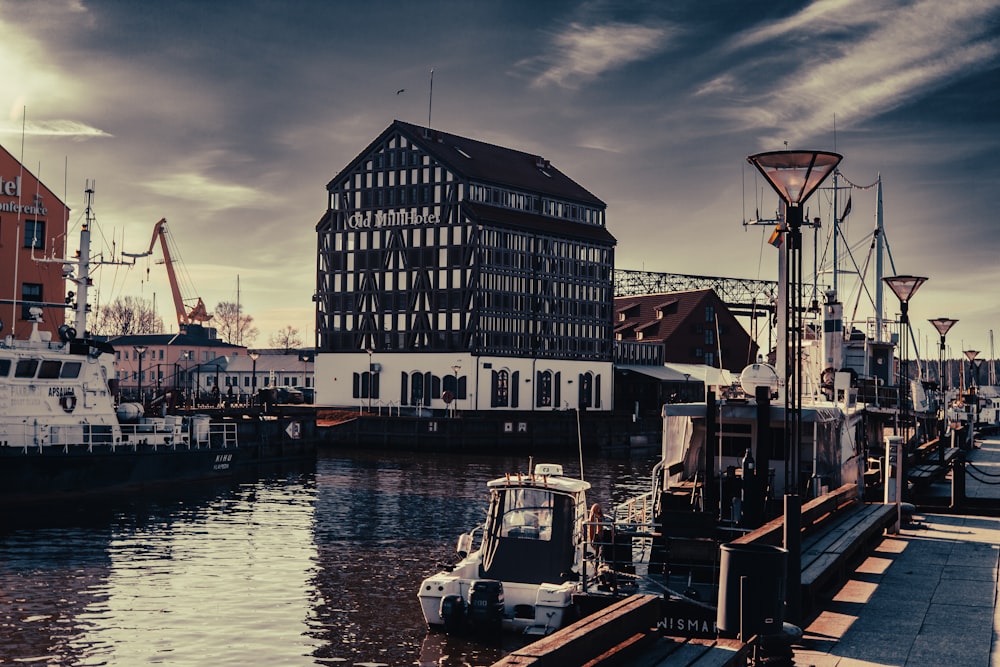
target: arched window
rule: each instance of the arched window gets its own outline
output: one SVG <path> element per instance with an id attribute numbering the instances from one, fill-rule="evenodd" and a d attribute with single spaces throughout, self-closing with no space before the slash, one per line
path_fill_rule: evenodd
<path id="1" fill-rule="evenodd" d="M 579 375 L 578 381 L 579 383 L 579 390 L 578 403 L 580 410 L 594 407 L 594 376 L 590 371 Z"/>
<path id="2" fill-rule="evenodd" d="M 510 378 L 508 370 L 503 369 L 492 371 L 491 390 L 491 407 L 509 407 L 509 384 Z"/>
<path id="3" fill-rule="evenodd" d="M 536 407 L 550 407 L 553 403 L 553 373 L 547 371 L 538 371 L 536 379 Z"/>
<path id="4" fill-rule="evenodd" d="M 425 392 L 424 374 L 420 372 L 413 372 L 410 377 L 410 405 L 422 405 L 424 400 Z"/>

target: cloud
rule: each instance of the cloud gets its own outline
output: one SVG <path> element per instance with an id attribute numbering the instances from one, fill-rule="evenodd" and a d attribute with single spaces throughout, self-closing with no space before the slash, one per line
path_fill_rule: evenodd
<path id="1" fill-rule="evenodd" d="M 668 28 L 624 23 L 613 23 L 588 27 L 574 21 L 563 31 L 555 35 L 550 53 L 533 60 L 544 67 L 544 71 L 535 78 L 532 85 L 539 88 L 552 83 L 565 88 L 574 88 L 605 73 L 622 67 L 632 62 L 640 61 L 663 50 L 672 31 Z M 533 63 L 528 60 L 521 65 Z"/>
<path id="2" fill-rule="evenodd" d="M 78 121 L 62 119 L 44 121 L 28 121 L 24 123 L 20 121 L 0 121 L 0 135 L 24 135 L 35 136 L 64 137 L 82 139 L 96 137 L 109 137 L 114 136 L 104 131 Z"/>
<path id="3" fill-rule="evenodd" d="M 756 118 L 780 130 L 782 135 L 764 138 L 766 145 L 805 140 L 829 129 L 832 114 L 854 126 L 953 83 L 956 76 L 966 76 L 995 66 L 1000 50 L 1000 39 L 988 32 L 997 10 L 996 4 L 965 0 L 946 3 L 925 0 L 902 7 L 895 3 L 875 3 L 856 0 L 819 0 L 785 20 L 752 29 L 734 37 L 727 47 L 734 55 L 750 50 L 759 54 L 740 66 L 745 87 L 760 86 L 752 98 L 758 112 L 741 109 L 744 118 Z M 718 82 L 729 82 L 725 76 L 703 86 L 701 93 L 730 90 Z M 772 42 L 777 49 L 765 49 Z"/>
<path id="4" fill-rule="evenodd" d="M 158 195 L 183 199 L 200 203 L 205 209 L 213 211 L 251 206 L 262 198 L 255 188 L 215 182 L 199 173 L 188 172 L 175 174 L 147 183 L 148 188 Z"/>

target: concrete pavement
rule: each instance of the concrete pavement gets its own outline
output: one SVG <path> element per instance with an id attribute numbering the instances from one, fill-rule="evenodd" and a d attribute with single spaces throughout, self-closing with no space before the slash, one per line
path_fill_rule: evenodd
<path id="1" fill-rule="evenodd" d="M 1000 519 L 995 511 L 991 517 L 962 514 L 918 514 L 895 535 L 887 535 L 874 553 L 861 564 L 844 587 L 804 629 L 803 639 L 794 647 L 795 666 L 836 667 L 884 666 L 914 667 L 977 667 L 1000 666 L 1000 614 L 997 603 L 1000 566 Z M 967 496 L 1000 508 L 1000 438 L 979 441 L 968 455 Z"/>

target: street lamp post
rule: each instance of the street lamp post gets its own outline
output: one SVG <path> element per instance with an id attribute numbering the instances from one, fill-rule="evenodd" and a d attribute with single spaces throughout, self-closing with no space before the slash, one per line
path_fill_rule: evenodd
<path id="1" fill-rule="evenodd" d="M 977 420 L 978 404 L 978 381 L 977 374 L 978 366 L 977 362 L 982 362 L 976 358 L 980 352 L 976 350 L 967 350 L 963 352 L 969 361 L 970 375 L 970 386 L 968 395 L 969 403 L 967 408 L 968 420 L 968 437 L 967 442 L 971 444 L 974 438 L 973 434 L 974 426 Z"/>
<path id="2" fill-rule="evenodd" d="M 944 367 L 944 360 L 946 348 L 946 334 L 959 320 L 941 317 L 929 321 L 939 333 L 940 337 L 939 356 L 938 375 L 940 392 L 943 409 L 943 417 L 939 429 L 939 463 L 944 464 L 944 439 L 948 421 L 947 414 L 948 408 L 946 378 L 946 373 Z"/>
<path id="3" fill-rule="evenodd" d="M 790 619 L 796 623 L 800 614 L 801 586 L 800 558 L 801 554 L 801 502 L 799 496 L 799 450 L 801 443 L 801 422 L 803 309 L 801 248 L 802 244 L 803 204 L 843 159 L 840 154 L 822 151 L 785 151 L 763 152 L 746 158 L 761 173 L 781 199 L 785 209 L 785 270 L 783 284 L 785 291 L 784 315 L 785 381 L 784 439 L 785 443 L 784 541 L 787 552 L 787 584 L 786 605 Z"/>
<path id="4" fill-rule="evenodd" d="M 902 437 L 902 444 L 904 451 L 908 443 L 907 421 L 908 417 L 908 395 L 909 385 L 908 350 L 909 330 L 908 307 L 909 301 L 928 278 L 906 275 L 899 275 L 882 278 L 900 301 L 900 349 L 901 355 L 899 380 L 899 407 L 898 411 L 899 427 L 899 433 Z"/>
<path id="5" fill-rule="evenodd" d="M 250 406 L 253 407 L 255 403 L 255 395 L 257 383 L 256 372 L 256 365 L 257 361 L 260 356 L 259 352 L 249 352 L 248 355 L 252 361 L 252 370 L 250 398 Z"/>
<path id="6" fill-rule="evenodd" d="M 371 411 L 372 404 L 373 374 L 373 366 L 372 359 L 374 350 L 370 347 L 366 349 L 369 359 L 369 365 L 367 379 L 368 377 L 367 388 L 367 407 L 369 414 Z"/>
<path id="7" fill-rule="evenodd" d="M 969 361 L 970 369 L 970 389 L 975 389 L 978 385 L 978 380 L 976 370 L 976 364 L 979 351 L 975 350 L 967 350 L 963 352 Z"/>
<path id="8" fill-rule="evenodd" d="M 458 374 L 461 369 L 461 364 L 457 363 L 453 366 L 454 376 L 454 385 L 453 389 L 454 393 L 453 417 L 457 416 L 458 385 Z"/>
<path id="9" fill-rule="evenodd" d="M 144 345 L 137 345 L 132 347 L 138 356 L 138 393 L 140 402 L 144 407 L 145 403 L 142 393 L 143 365 L 143 357 L 148 348 Z"/>

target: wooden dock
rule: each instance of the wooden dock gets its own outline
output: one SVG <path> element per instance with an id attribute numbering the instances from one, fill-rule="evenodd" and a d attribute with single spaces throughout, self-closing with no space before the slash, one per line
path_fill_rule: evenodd
<path id="1" fill-rule="evenodd" d="M 661 617 L 660 597 L 651 595 L 633 595 L 552 634 L 511 653 L 496 663 L 493 667 L 565 667 L 570 665 L 584 667 L 658 667 L 662 665 L 696 667 L 744 667 L 751 647 L 735 640 L 678 639 L 661 636 L 657 625 Z"/>

